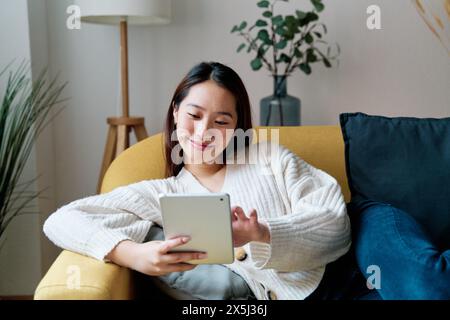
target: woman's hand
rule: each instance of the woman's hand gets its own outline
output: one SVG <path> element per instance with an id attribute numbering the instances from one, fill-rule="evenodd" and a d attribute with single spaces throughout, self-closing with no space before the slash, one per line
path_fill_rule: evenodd
<path id="1" fill-rule="evenodd" d="M 270 232 L 267 224 L 263 222 L 259 222 L 256 210 L 253 208 L 250 212 L 249 217 L 246 216 L 244 211 L 241 207 L 237 206 L 233 206 L 231 209 L 232 221 L 233 239 L 233 243 L 234 247 L 240 247 L 246 244 L 251 241 L 256 241 L 261 242 L 270 243 Z"/>
<path id="2" fill-rule="evenodd" d="M 164 241 L 151 241 L 143 243 L 136 243 L 129 240 L 123 241 L 107 256 L 110 260 L 120 265 L 128 267 L 132 269 L 151 276 L 156 276 L 165 275 L 172 272 L 179 272 L 191 270 L 198 265 L 186 263 L 186 261 L 197 259 L 204 259 L 207 257 L 206 253 L 192 252 L 175 252 L 169 253 L 170 250 L 186 243 L 190 240 L 188 237 L 179 237 Z"/>

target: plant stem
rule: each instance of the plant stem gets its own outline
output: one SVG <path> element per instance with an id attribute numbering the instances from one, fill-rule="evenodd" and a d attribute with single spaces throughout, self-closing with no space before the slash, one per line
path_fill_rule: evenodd
<path id="1" fill-rule="evenodd" d="M 272 13 L 271 22 L 272 41 L 273 55 L 273 60 L 275 71 L 274 69 L 275 75 L 275 76 L 278 75 L 278 70 L 276 58 L 277 54 L 276 41 L 276 36 L 273 22 L 274 10 L 274 6 L 276 2 L 276 1 L 270 5 L 270 12 Z"/>

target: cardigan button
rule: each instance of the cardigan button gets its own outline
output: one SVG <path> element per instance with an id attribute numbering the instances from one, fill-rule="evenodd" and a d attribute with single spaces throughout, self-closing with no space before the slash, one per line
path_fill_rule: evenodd
<path id="1" fill-rule="evenodd" d="M 236 257 L 237 260 L 239 261 L 243 261 L 247 258 L 247 254 L 243 248 L 241 247 L 237 249 L 235 253 Z"/>
<path id="2" fill-rule="evenodd" d="M 270 289 L 267 293 L 269 300 L 277 300 L 277 295 L 271 290 Z"/>

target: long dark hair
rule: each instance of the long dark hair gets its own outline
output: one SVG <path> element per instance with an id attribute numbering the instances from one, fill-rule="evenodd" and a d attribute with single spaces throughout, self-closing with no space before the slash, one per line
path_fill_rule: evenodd
<path id="1" fill-rule="evenodd" d="M 173 111 L 178 109 L 181 103 L 188 94 L 191 87 L 195 85 L 209 80 L 213 80 L 220 86 L 226 89 L 233 94 L 236 102 L 237 124 L 236 129 L 241 129 L 245 132 L 252 127 L 251 110 L 249 98 L 243 82 L 237 73 L 229 67 L 217 62 L 203 62 L 196 65 L 186 74 L 177 87 L 173 96 L 167 113 L 164 131 L 164 140 L 166 171 L 166 177 L 176 176 L 184 165 L 184 163 L 174 164 L 171 158 L 172 151 L 179 142 L 171 139 L 172 132 L 176 129 L 173 117 Z M 246 147 L 249 143 L 246 139 L 245 143 Z M 225 157 L 225 149 L 223 155 L 223 160 Z"/>

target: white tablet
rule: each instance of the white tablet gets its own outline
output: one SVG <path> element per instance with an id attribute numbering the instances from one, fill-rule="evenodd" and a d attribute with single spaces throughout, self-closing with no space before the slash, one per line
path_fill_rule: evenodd
<path id="1" fill-rule="evenodd" d="M 161 209 L 165 239 L 169 239 L 180 236 L 190 236 L 191 240 L 187 243 L 174 249 L 173 251 L 184 251 L 207 252 L 208 256 L 206 259 L 192 260 L 188 263 L 197 264 L 231 264 L 234 260 L 234 253 L 232 235 L 230 202 L 229 195 L 225 193 L 214 193 L 208 194 L 160 194 L 159 197 Z"/>

